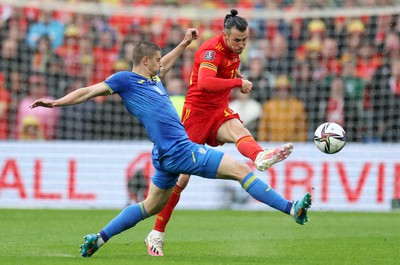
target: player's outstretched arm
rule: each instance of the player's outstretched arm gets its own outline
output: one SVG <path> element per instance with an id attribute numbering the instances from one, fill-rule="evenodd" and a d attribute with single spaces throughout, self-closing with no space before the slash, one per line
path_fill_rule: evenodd
<path id="1" fill-rule="evenodd" d="M 110 93 L 107 87 L 104 83 L 99 83 L 94 85 L 86 87 L 80 88 L 70 93 L 59 99 L 53 100 L 43 99 L 39 99 L 35 101 L 29 106 L 30 108 L 43 107 L 49 108 L 65 106 L 74 105 L 84 102 L 94 97 L 102 95 L 109 95 Z"/>
<path id="2" fill-rule="evenodd" d="M 184 38 L 180 44 L 167 54 L 163 56 L 161 60 L 162 64 L 162 66 L 160 70 L 159 76 L 162 77 L 171 69 L 177 60 L 186 48 L 187 46 L 191 44 L 192 41 L 198 38 L 198 30 L 194 28 L 189 28 L 186 32 Z"/>

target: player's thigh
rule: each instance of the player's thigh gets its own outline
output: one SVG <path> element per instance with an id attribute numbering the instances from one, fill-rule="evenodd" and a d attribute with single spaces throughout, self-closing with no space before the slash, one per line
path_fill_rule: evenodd
<path id="1" fill-rule="evenodd" d="M 184 108 L 184 113 L 183 123 L 186 131 L 190 140 L 196 143 L 201 144 L 205 144 L 210 134 L 212 124 L 212 120 L 205 112 L 197 110 L 193 110 Z"/>
<path id="2" fill-rule="evenodd" d="M 238 119 L 234 118 L 235 119 L 230 119 L 221 124 L 220 128 L 218 129 L 217 136 L 218 141 L 235 143 L 239 139 L 243 137 L 243 136 L 250 135 L 250 133 L 248 129 L 244 127 L 243 123 Z"/>
<path id="3" fill-rule="evenodd" d="M 250 173 L 252 172 L 249 166 L 243 163 L 237 161 L 233 159 L 230 155 L 226 154 L 224 154 L 221 161 L 217 171 L 217 178 L 224 179 L 231 179 L 236 180 L 240 182 Z"/>
<path id="4" fill-rule="evenodd" d="M 150 185 L 149 192 L 147 197 L 144 201 L 144 206 L 147 213 L 151 216 L 160 212 L 164 207 L 168 201 L 173 189 L 173 188 L 166 189 L 162 189 L 151 183 Z"/>

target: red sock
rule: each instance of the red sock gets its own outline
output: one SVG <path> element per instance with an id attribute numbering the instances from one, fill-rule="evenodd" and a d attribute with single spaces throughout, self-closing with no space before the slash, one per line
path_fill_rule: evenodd
<path id="1" fill-rule="evenodd" d="M 173 211 L 179 201 L 181 193 L 183 189 L 177 185 L 174 188 L 169 200 L 163 209 L 157 216 L 154 227 L 154 230 L 161 232 L 165 232 L 165 229 L 171 217 Z"/>
<path id="2" fill-rule="evenodd" d="M 238 150 L 243 156 L 247 157 L 253 161 L 254 161 L 259 153 L 259 152 L 263 151 L 263 149 L 254 139 L 251 135 L 247 135 L 242 137 L 236 142 L 236 146 Z"/>

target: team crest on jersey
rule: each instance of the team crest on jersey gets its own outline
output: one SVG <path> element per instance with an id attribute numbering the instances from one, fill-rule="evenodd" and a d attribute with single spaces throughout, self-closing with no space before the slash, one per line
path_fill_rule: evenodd
<path id="1" fill-rule="evenodd" d="M 210 61 L 214 60 L 215 56 L 215 51 L 206 51 L 205 56 L 204 54 L 204 59 L 207 60 L 212 60 Z"/>

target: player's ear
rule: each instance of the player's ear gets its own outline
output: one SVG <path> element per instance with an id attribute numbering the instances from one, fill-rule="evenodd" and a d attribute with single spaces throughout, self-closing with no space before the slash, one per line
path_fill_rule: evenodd
<path id="1" fill-rule="evenodd" d="M 145 55 L 142 59 L 142 63 L 145 65 L 149 64 L 148 63 L 149 58 L 146 56 Z"/>

